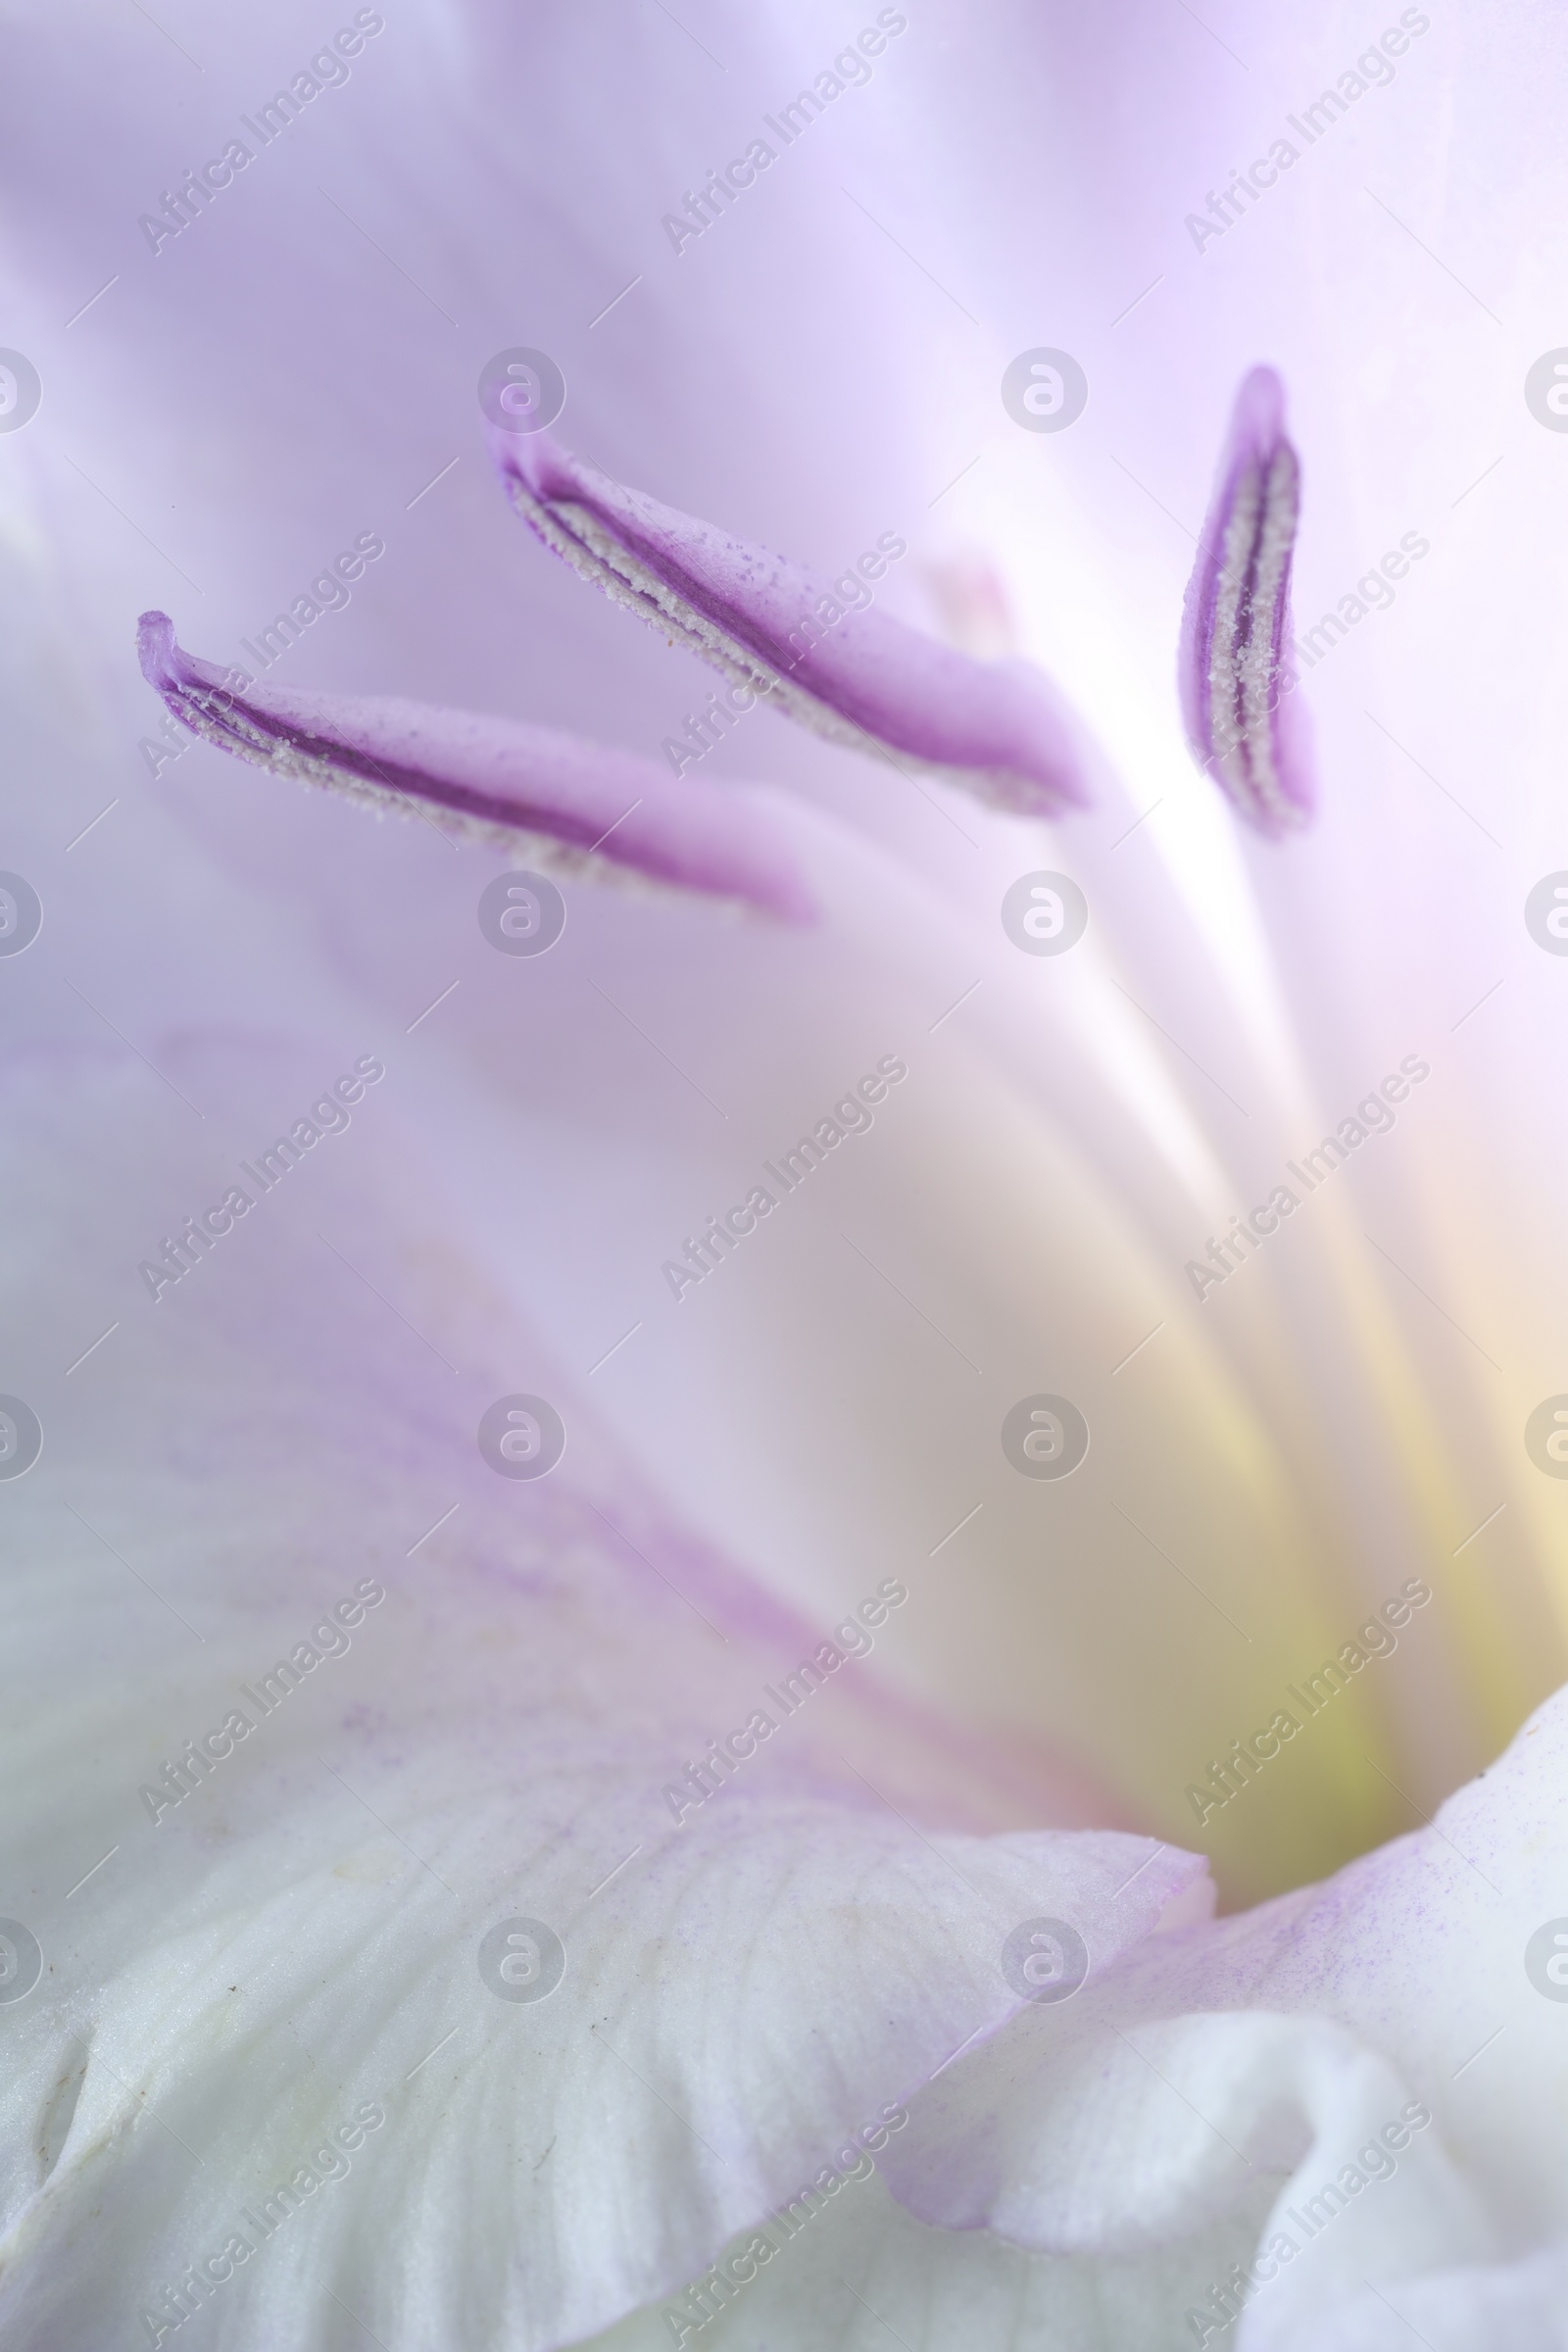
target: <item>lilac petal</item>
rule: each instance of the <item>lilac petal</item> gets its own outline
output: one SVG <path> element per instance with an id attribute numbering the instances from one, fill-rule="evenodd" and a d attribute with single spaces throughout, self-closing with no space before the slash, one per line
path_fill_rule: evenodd
<path id="1" fill-rule="evenodd" d="M 1261 366 L 1249 372 L 1238 393 L 1228 439 L 1185 604 L 1179 665 L 1185 726 L 1194 756 L 1258 830 L 1274 839 L 1306 823 L 1316 803 L 1306 711 L 1291 699 L 1297 680 L 1285 658 L 1291 637 L 1290 583 L 1299 497 L 1299 461 L 1284 430 L 1285 392 L 1277 372 Z"/>
<path id="2" fill-rule="evenodd" d="M 491 427 L 489 444 L 513 504 L 543 541 L 612 598 L 715 667 L 733 683 L 832 739 L 935 772 L 1006 809 L 1041 816 L 1089 801 L 1072 718 L 1047 679 L 1024 662 L 984 663 L 938 644 L 865 604 L 849 609 L 830 583 L 796 563 L 735 538 L 631 489 L 555 445 L 545 434 L 514 436 Z M 874 592 L 856 575 L 856 588 L 867 601 Z"/>
<path id="3" fill-rule="evenodd" d="M 631 871 L 664 884 L 730 898 L 794 921 L 810 921 L 815 906 L 783 836 L 745 789 L 673 779 L 651 761 L 552 729 L 392 698 L 289 691 L 253 684 L 243 671 L 223 670 L 179 649 L 169 616 L 150 612 L 141 616 L 138 640 L 142 670 L 178 720 L 221 749 L 273 772 L 384 806 L 434 808 L 446 828 L 514 848 L 523 843 L 542 865 L 609 878 Z"/>
<path id="4" fill-rule="evenodd" d="M 341 1035 L 271 1046 L 194 1026 L 187 1011 L 150 1042 L 161 1072 L 112 1039 L 0 1059 L 0 1224 L 30 1242 L 0 1258 L 0 1318 L 18 1363 L 121 1305 L 110 1380 L 87 1397 L 26 1479 L 6 1487 L 5 1621 L 27 1627 L 30 1690 L 0 1712 L 0 1771 L 27 1799 L 8 1816 L 4 1902 L 36 1928 L 49 1966 L 24 2001 L 0 1981 L 0 2339 L 10 2352 L 176 2351 L 168 2290 L 237 2230 L 254 2261 L 214 2295 L 194 2343 L 228 2352 L 379 2344 L 388 2352 L 557 2352 L 678 2292 L 732 2239 L 821 2178 L 853 2208 L 906 2092 L 1019 2005 L 997 1955 L 1018 1919 L 1065 1917 L 1104 1958 L 1136 1948 L 1203 1871 L 1200 1860 L 1121 1834 L 981 1830 L 1027 1803 L 1005 1757 L 946 1733 L 836 1645 L 831 1693 L 800 1671 L 826 1641 L 668 1517 L 528 1322 L 471 1215 L 423 1167 L 434 1103 L 404 1053 L 371 1060 L 352 1142 L 318 1135 L 279 1202 L 238 1167 L 241 1223 L 149 1296 L 132 1270 L 193 1182 L 186 1130 L 168 1116 L 168 1080 L 230 1134 L 304 1104 L 342 1063 Z M 530 1486 L 495 1475 L 474 1440 L 489 1382 L 525 1377 L 552 1397 L 571 1434 L 556 1469 Z M 523 1920 L 543 1922 L 564 1973 L 514 2005 L 498 1963 Z M 157 1598 L 128 1566 L 158 1529 Z M 260 2205 L 302 2165 L 280 2230 Z M 432 1376 L 424 1334 L 463 1371 Z M 210 1764 L 170 1768 L 199 1737 Z"/>

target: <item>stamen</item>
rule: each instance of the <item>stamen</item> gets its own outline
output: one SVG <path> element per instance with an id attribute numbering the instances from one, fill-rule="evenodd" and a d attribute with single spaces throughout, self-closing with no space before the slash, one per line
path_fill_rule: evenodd
<path id="1" fill-rule="evenodd" d="M 491 450 L 514 507 L 544 542 L 607 595 L 782 713 L 850 748 L 891 759 L 902 768 L 933 772 L 1004 809 L 1040 815 L 1088 803 L 1077 722 L 1047 678 L 1025 662 L 981 662 L 903 625 L 879 608 L 880 581 L 908 549 L 899 533 L 885 532 L 833 581 L 623 486 L 537 433 L 525 438 L 491 429 Z"/>
<path id="2" fill-rule="evenodd" d="M 170 618 L 152 612 L 140 619 L 139 648 L 143 671 L 178 721 L 227 753 L 279 775 L 332 790 L 379 808 L 420 814 L 449 832 L 522 852 L 541 869 L 607 880 L 634 878 L 734 900 L 789 920 L 808 921 L 816 909 L 786 834 L 758 789 L 674 777 L 650 761 L 551 729 L 396 699 L 284 691 L 198 660 L 178 648 Z"/>
<path id="3" fill-rule="evenodd" d="M 1316 802 L 1306 712 L 1294 698 L 1298 678 L 1289 663 L 1291 569 L 1299 507 L 1299 467 L 1296 452 L 1284 433 L 1284 388 L 1275 371 L 1259 367 L 1243 381 L 1186 602 L 1180 658 L 1182 698 L 1189 743 L 1199 763 L 1219 782 L 1244 816 L 1268 837 L 1277 838 L 1306 823 Z"/>

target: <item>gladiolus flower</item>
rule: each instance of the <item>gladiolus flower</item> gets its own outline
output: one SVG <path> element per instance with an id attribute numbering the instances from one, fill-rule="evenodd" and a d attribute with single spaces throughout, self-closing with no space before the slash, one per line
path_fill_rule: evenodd
<path id="1" fill-rule="evenodd" d="M 1540 40 L 1406 8 L 1354 58 L 1314 18 L 992 12 L 946 28 L 903 7 L 530 21 L 471 1 L 321 20 L 286 4 L 242 25 L 15 14 L 17 211 L 0 367 L 7 817 L 1 842 L 0 1510 L 14 1687 L 0 1728 L 12 1800 L 0 1883 L 0 2342 L 32 2352 L 210 2340 L 230 2352 L 873 2345 L 1337 2352 L 1555 2342 L 1568 2280 L 1559 2144 L 1568 1969 L 1559 1094 L 1563 908 L 1553 669 L 1561 551 L 1559 146 Z M 489 352 L 551 347 L 565 405 L 539 432 L 484 432 L 474 384 Z"/>

